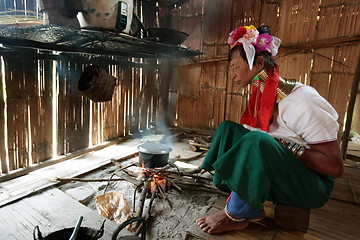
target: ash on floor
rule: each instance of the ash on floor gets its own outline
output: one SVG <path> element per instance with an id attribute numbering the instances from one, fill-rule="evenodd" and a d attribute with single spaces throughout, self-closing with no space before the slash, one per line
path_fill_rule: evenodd
<path id="1" fill-rule="evenodd" d="M 166 194 L 170 201 L 171 205 L 165 199 L 155 198 L 151 206 L 150 216 L 148 220 L 147 231 L 147 235 L 148 239 L 185 239 L 187 230 L 194 225 L 197 218 L 204 216 L 209 209 L 220 196 L 214 193 L 208 193 L 201 191 L 189 191 L 185 190 L 179 191 L 171 188 Z M 102 182 L 71 182 L 60 186 L 59 188 L 86 206 L 96 211 L 96 204 L 94 200 L 94 196 L 100 195 L 106 192 L 121 192 L 124 197 L 129 208 L 133 209 L 135 185 L 127 181 L 115 181 L 109 182 L 104 181 Z M 88 179 L 109 179 L 114 172 L 120 168 L 112 165 L 94 172 L 82 177 Z M 147 214 L 150 199 L 147 198 L 144 205 L 143 216 Z M 137 198 L 141 193 L 136 193 Z M 124 162 L 125 167 L 128 163 Z M 138 203 L 136 198 L 135 204 Z"/>

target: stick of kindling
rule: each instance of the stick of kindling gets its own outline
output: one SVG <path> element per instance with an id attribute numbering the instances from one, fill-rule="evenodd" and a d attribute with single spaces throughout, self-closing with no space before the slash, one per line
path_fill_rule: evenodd
<path id="1" fill-rule="evenodd" d="M 151 216 L 151 208 L 154 200 L 157 194 L 158 188 L 158 187 L 156 184 L 154 187 L 154 191 L 152 192 L 148 207 L 147 212 L 145 218 L 146 222 L 148 221 Z M 135 235 L 138 236 L 141 230 L 141 226 L 140 224 L 135 232 Z"/>
<path id="2" fill-rule="evenodd" d="M 53 177 L 55 178 L 51 178 L 50 181 L 55 181 L 68 182 L 72 181 L 85 182 L 98 182 L 109 181 L 109 179 L 97 179 L 99 178 L 91 179 L 74 178 L 63 178 Z M 111 179 L 111 181 L 122 181 L 127 179 L 121 178 L 117 178 L 115 179 Z"/>
<path id="3" fill-rule="evenodd" d="M 143 185 L 143 188 L 141 193 L 139 197 L 137 209 L 135 215 L 135 217 L 141 217 L 143 212 L 143 209 L 145 201 L 146 195 L 147 195 L 150 184 L 150 182 L 149 181 L 145 181 Z"/>
<path id="4" fill-rule="evenodd" d="M 213 188 L 203 187 L 199 185 L 190 184 L 186 183 L 187 184 L 177 183 L 182 187 L 180 188 L 185 189 L 189 191 L 201 191 L 208 192 L 225 196 L 228 196 L 229 194 L 220 190 L 216 188 Z"/>
<path id="5" fill-rule="evenodd" d="M 159 193 L 160 193 L 159 195 L 169 203 L 170 208 L 173 208 L 172 202 L 171 201 L 167 196 L 163 189 L 160 187 L 158 187 Z"/>
<path id="6" fill-rule="evenodd" d="M 151 207 L 154 200 L 157 194 L 158 188 L 160 188 L 156 185 L 158 184 L 155 184 L 154 191 L 152 192 L 148 207 L 147 213 L 146 215 L 146 219 L 148 219 L 151 215 Z"/>

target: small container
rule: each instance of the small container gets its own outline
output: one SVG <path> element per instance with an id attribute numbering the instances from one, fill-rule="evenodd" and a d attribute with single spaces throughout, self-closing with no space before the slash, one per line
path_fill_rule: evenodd
<path id="1" fill-rule="evenodd" d="M 138 146 L 139 152 L 139 163 L 145 167 L 148 168 L 154 168 L 166 166 L 168 164 L 169 154 L 172 150 L 170 146 L 161 143 L 153 142 L 146 142 Z"/>
<path id="2" fill-rule="evenodd" d="M 77 18 L 79 22 L 81 28 L 85 29 L 98 30 L 107 30 L 120 32 L 129 33 L 133 16 L 133 0 L 124 0 L 120 1 L 116 0 L 87 0 L 87 12 L 82 11 L 77 14 Z"/>

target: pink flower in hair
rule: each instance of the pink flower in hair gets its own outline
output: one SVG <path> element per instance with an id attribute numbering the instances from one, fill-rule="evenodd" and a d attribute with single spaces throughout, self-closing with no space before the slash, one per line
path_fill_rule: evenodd
<path id="1" fill-rule="evenodd" d="M 273 37 L 268 34 L 264 33 L 258 36 L 256 44 L 256 47 L 258 51 L 269 51 L 272 40 L 273 42 Z"/>

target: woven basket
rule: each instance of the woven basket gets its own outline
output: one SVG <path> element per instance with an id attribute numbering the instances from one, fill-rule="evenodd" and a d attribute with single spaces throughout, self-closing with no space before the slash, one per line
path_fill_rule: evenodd
<path id="1" fill-rule="evenodd" d="M 116 78 L 112 76 L 97 64 L 93 64 L 87 67 L 86 67 L 84 71 L 81 75 L 78 84 L 78 89 L 82 94 L 90 99 L 95 102 L 100 102 L 111 101 L 116 85 Z"/>

